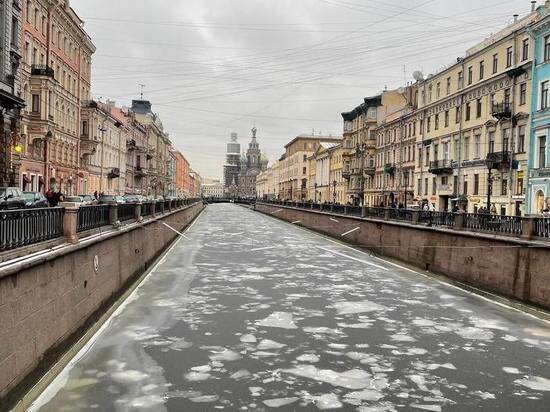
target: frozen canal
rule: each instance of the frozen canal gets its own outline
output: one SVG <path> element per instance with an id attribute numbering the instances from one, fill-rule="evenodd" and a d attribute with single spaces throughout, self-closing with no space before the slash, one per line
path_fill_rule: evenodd
<path id="1" fill-rule="evenodd" d="M 210 205 L 185 235 L 131 297 L 94 340 L 41 396 L 32 409 L 44 411 L 96 410 L 101 411 L 216 411 L 318 410 L 381 411 L 550 411 L 550 328 L 549 324 L 365 254 L 304 230 L 235 205 Z"/>

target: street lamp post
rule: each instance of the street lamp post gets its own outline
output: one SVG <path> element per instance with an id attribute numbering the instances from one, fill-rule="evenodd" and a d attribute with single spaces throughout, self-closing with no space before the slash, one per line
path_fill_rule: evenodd
<path id="1" fill-rule="evenodd" d="M 335 179 L 333 182 L 333 204 L 336 204 L 336 190 L 337 182 Z"/>
<path id="2" fill-rule="evenodd" d="M 488 180 L 487 201 L 487 209 L 490 213 L 491 207 L 491 199 L 492 187 L 493 179 L 492 174 L 493 162 L 492 160 L 488 160 L 487 159 L 486 164 L 488 168 Z"/>
<path id="3" fill-rule="evenodd" d="M 317 203 L 317 186 L 318 186 L 316 182 L 314 184 L 314 203 Z"/>

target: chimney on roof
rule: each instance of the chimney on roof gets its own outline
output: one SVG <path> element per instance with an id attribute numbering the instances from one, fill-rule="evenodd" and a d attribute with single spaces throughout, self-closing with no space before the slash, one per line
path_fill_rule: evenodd
<path id="1" fill-rule="evenodd" d="M 515 24 L 518 20 L 519 15 L 518 14 L 514 14 L 513 16 L 514 20 L 514 22 Z"/>
<path id="2" fill-rule="evenodd" d="M 534 12 L 536 9 L 536 0 L 532 0 L 531 3 L 531 12 Z"/>

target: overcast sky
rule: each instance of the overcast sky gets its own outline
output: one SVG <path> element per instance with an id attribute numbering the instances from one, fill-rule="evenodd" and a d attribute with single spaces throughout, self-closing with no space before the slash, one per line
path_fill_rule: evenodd
<path id="1" fill-rule="evenodd" d="M 221 177 L 225 146 L 231 132 L 238 132 L 241 145 L 247 147 L 254 123 L 257 127 L 260 146 L 272 162 L 282 153 L 284 144 L 300 133 L 317 133 L 341 135 L 342 124 L 340 114 L 360 104 L 365 96 L 376 94 L 386 87 L 396 88 L 411 80 L 414 70 L 432 73 L 451 63 L 469 47 L 512 21 L 514 12 L 524 16 L 530 9 L 530 0 L 207 0 L 72 0 L 71 5 L 84 20 L 86 28 L 97 48 L 93 61 L 93 98 L 113 99 L 120 105 L 130 105 L 131 99 L 139 97 L 139 84 L 144 84 L 144 97 L 152 102 L 154 111 L 159 114 L 175 146 L 181 150 L 201 176 Z"/>

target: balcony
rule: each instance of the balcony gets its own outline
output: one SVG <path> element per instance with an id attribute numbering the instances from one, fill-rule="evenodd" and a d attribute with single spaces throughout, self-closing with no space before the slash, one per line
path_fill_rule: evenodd
<path id="1" fill-rule="evenodd" d="M 343 168 L 342 173 L 342 177 L 345 179 L 349 179 L 351 174 L 349 165 L 345 165 Z"/>
<path id="2" fill-rule="evenodd" d="M 498 169 L 509 168 L 511 164 L 511 152 L 507 151 L 488 153 L 486 159 L 486 166 L 490 169 Z"/>
<path id="3" fill-rule="evenodd" d="M 494 103 L 492 107 L 492 116 L 500 120 L 501 119 L 510 119 L 512 115 L 512 107 L 510 103 L 506 102 L 502 102 L 500 103 Z"/>
<path id="4" fill-rule="evenodd" d="M 120 176 L 120 169 L 118 168 L 112 168 L 108 174 L 108 178 L 111 179 L 119 178 Z"/>
<path id="5" fill-rule="evenodd" d="M 377 145 L 377 142 L 375 138 L 368 138 L 365 142 L 367 150 L 372 149 L 376 149 Z"/>
<path id="6" fill-rule="evenodd" d="M 395 170 L 395 165 L 392 163 L 386 163 L 384 167 L 384 173 L 386 173 L 392 175 L 394 174 Z"/>
<path id="7" fill-rule="evenodd" d="M 81 157 L 89 156 L 94 154 L 96 151 L 99 142 L 85 137 L 81 137 L 80 142 L 80 151 Z"/>
<path id="8" fill-rule="evenodd" d="M 54 73 L 55 75 L 54 69 L 46 65 L 32 65 L 31 68 L 31 75 L 38 76 L 44 76 L 54 78 Z"/>
<path id="9" fill-rule="evenodd" d="M 364 174 L 370 176 L 374 176 L 376 172 L 376 168 L 373 166 L 365 166 L 364 170 Z"/>
<path id="10" fill-rule="evenodd" d="M 431 161 L 429 167 L 428 171 L 433 174 L 448 174 L 452 173 L 453 169 L 451 160 L 445 159 L 446 160 L 441 160 Z"/>
<path id="11" fill-rule="evenodd" d="M 140 178 L 147 176 L 147 170 L 140 166 L 136 166 L 134 169 L 135 177 Z"/>
<path id="12" fill-rule="evenodd" d="M 126 143 L 127 150 L 130 151 L 136 150 L 136 141 L 133 139 L 128 139 Z"/>

